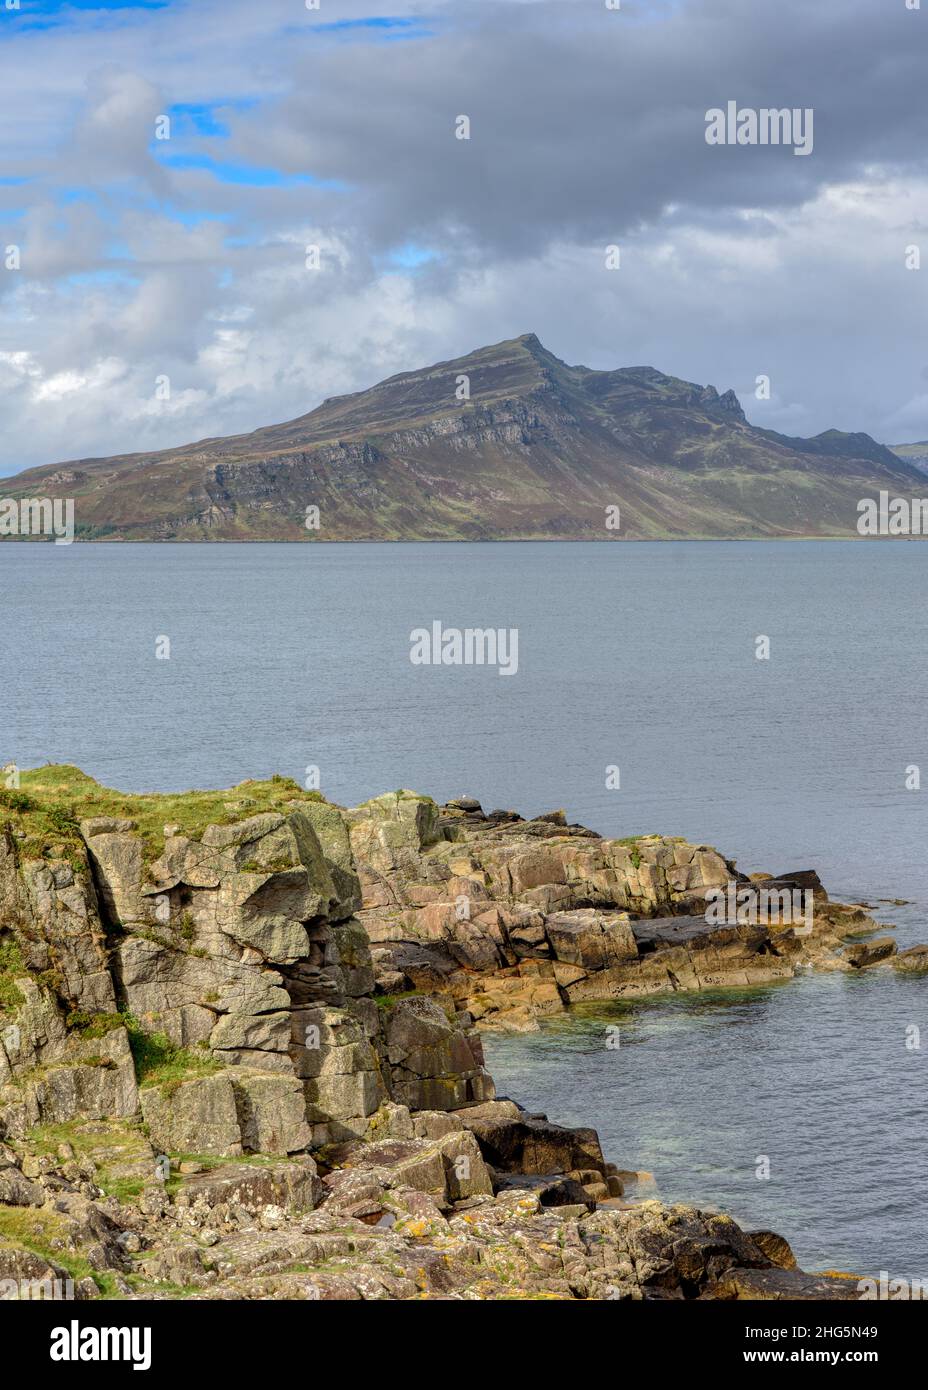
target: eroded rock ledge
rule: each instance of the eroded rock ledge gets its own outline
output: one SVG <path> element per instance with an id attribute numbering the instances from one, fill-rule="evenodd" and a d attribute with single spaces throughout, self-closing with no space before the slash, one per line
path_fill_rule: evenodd
<path id="1" fill-rule="evenodd" d="M 576 1000 L 770 981 L 807 964 L 853 970 L 890 961 L 893 943 L 845 945 L 845 935 L 876 930 L 862 909 L 831 903 L 813 874 L 783 876 L 816 893 L 812 935 L 746 925 L 709 929 L 699 911 L 707 889 L 742 876 L 713 849 L 655 837 L 608 842 L 554 814 L 530 822 L 462 800 L 444 807 L 405 791 L 345 811 L 281 779 L 185 798 L 131 797 L 107 791 L 72 768 L 44 768 L 0 797 L 0 1296 L 45 1279 L 73 1279 L 75 1296 L 314 1298 L 661 1298 L 854 1297 L 854 1281 L 802 1275 L 781 1237 L 742 1231 L 727 1217 L 637 1200 L 629 1176 L 604 1159 L 595 1131 L 566 1129 L 497 1097 L 483 1061 L 478 1026 L 523 1026 Z M 893 960 L 900 968 L 925 968 L 924 947 Z"/>
<path id="2" fill-rule="evenodd" d="M 445 996 L 470 1013 L 479 1027 L 532 1028 L 540 1016 L 560 1011 L 571 1003 L 723 987 L 744 987 L 789 978 L 802 968 L 849 971 L 881 965 L 917 971 L 928 967 L 928 945 L 897 953 L 893 938 L 849 941 L 882 930 L 861 906 L 832 902 L 813 870 L 746 876 L 712 847 L 657 835 L 610 841 L 567 821 L 560 810 L 527 822 L 511 811 L 485 812 L 468 797 L 440 807 L 410 793 L 398 793 L 345 812 L 364 896 L 359 918 L 369 936 L 378 986 L 386 990 L 421 989 Z M 814 895 L 811 932 L 788 923 L 710 926 L 706 919 L 706 894 L 730 884 Z"/>

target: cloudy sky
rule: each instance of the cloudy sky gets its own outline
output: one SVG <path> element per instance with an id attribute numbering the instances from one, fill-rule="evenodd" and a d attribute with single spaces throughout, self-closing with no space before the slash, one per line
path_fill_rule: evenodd
<path id="1" fill-rule="evenodd" d="M 773 0 L 622 0 L 619 10 L 592 0 L 318 0 L 162 0 L 0 0 L 0 407 L 0 476 L 42 462 L 174 445 L 301 415 L 326 397 L 529 330 L 564 360 L 601 368 L 642 364 L 738 393 L 752 422 L 803 435 L 827 428 L 864 429 L 889 442 L 928 438 L 928 102 L 928 0 Z M 726 105 L 814 109 L 814 152 L 800 158 L 789 148 L 708 146 L 705 112 Z M 771 377 L 771 400 L 755 399 L 757 375 Z M 621 247 L 621 269 L 605 269 L 606 246 Z M 909 247 L 920 245 L 924 270 L 906 268 Z M 454 138 L 458 116 L 470 117 L 470 140 Z M 308 246 L 319 246 L 319 269 L 307 267 Z"/>

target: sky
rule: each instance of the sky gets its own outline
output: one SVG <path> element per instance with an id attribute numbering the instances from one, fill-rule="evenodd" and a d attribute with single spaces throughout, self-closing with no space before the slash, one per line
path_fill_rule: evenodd
<path id="1" fill-rule="evenodd" d="M 791 434 L 863 429 L 886 443 L 928 439 L 928 102 L 928 0 L 758 0 L 597 0 L 17 0 L 0 0 L 0 477 L 38 464 L 177 445 L 297 417 L 332 396 L 529 331 L 564 361 L 600 368 L 642 365 L 737 393 L 751 422 Z M 815 143 L 807 156 L 785 145 L 709 145 L 706 112 L 728 106 L 812 110 Z M 618 269 L 606 268 L 609 246 L 619 247 Z"/>

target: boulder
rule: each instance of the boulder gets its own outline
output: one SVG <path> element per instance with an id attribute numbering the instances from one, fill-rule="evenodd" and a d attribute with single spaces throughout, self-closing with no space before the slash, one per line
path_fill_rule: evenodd
<path id="1" fill-rule="evenodd" d="M 480 1195 L 492 1195 L 493 1189 L 491 1177 L 474 1134 L 467 1130 L 458 1130 L 440 1137 L 436 1142 L 444 1165 L 447 1195 L 451 1201 L 463 1200 Z"/>
<path id="2" fill-rule="evenodd" d="M 445 1172 L 446 1166 L 439 1144 L 425 1140 L 411 1139 L 407 1140 L 389 1140 L 360 1146 L 349 1167 L 376 1170 L 387 1186 L 412 1188 L 418 1191 L 432 1193 L 443 1199 L 447 1197 Z"/>
<path id="3" fill-rule="evenodd" d="M 928 971 L 928 945 L 917 945 L 899 952 L 892 959 L 892 967 L 901 972 L 919 972 Z"/>
<path id="4" fill-rule="evenodd" d="M 779 1234 L 766 1230 L 748 1232 L 750 1238 L 770 1261 L 773 1265 L 783 1269 L 797 1269 L 797 1264 L 796 1258 L 787 1240 Z"/>
<path id="5" fill-rule="evenodd" d="M 854 968 L 861 969 L 882 963 L 895 955 L 897 948 L 895 940 L 890 937 L 878 937 L 867 941 L 854 943 L 845 947 L 843 953 L 845 958 Z"/>
<path id="6" fill-rule="evenodd" d="M 312 1137 L 307 1117 L 304 1089 L 298 1077 L 238 1069 L 229 1073 L 234 1095 L 242 1146 L 246 1153 L 289 1154 L 303 1151 L 309 1147 Z"/>
<path id="7" fill-rule="evenodd" d="M 203 1203 L 210 1209 L 222 1204 L 238 1207 L 253 1215 L 267 1205 L 275 1205 L 292 1214 L 313 1210 L 321 1198 L 322 1190 L 314 1160 L 307 1156 L 297 1161 L 259 1165 L 232 1163 L 196 1176 L 184 1178 L 180 1188 L 190 1204 Z"/>
<path id="8" fill-rule="evenodd" d="M 0 1206 L 21 1207 L 34 1206 L 38 1207 L 43 1205 L 47 1195 L 45 1190 L 41 1185 L 26 1178 L 18 1168 L 12 1167 L 0 1168 Z"/>
<path id="9" fill-rule="evenodd" d="M 330 905 L 329 915 L 331 920 L 338 921 L 351 917 L 362 905 L 361 885 L 355 868 L 346 816 L 340 809 L 325 802 L 297 802 L 301 813 L 312 826 L 319 840 L 333 886 L 335 895 Z"/>
<path id="10" fill-rule="evenodd" d="M 638 958 L 638 949 L 633 931 L 627 916 L 604 915 L 592 909 L 582 909 L 573 912 L 553 914 L 545 919 L 545 933 L 554 956 L 558 961 L 581 967 L 587 971 L 597 971 Z"/>
<path id="11" fill-rule="evenodd" d="M 438 840 L 440 832 L 437 806 L 431 799 L 406 790 L 377 797 L 346 812 L 352 851 L 356 861 L 376 872 L 387 872 L 412 863 L 412 857 Z"/>
<path id="12" fill-rule="evenodd" d="M 493 1083 L 483 1068 L 482 1049 L 478 1039 L 452 1024 L 445 1010 L 432 998 L 418 996 L 398 1001 L 390 1011 L 385 1028 L 387 1059 L 390 1065 L 390 1086 L 394 1099 L 414 1110 L 454 1110 L 471 1101 L 491 1099 L 494 1093 Z"/>
<path id="13" fill-rule="evenodd" d="M 134 924 L 146 925 L 154 920 L 154 904 L 143 895 L 143 845 L 140 837 L 131 830 L 132 822 L 118 822 L 131 828 L 92 832 L 92 827 L 100 821 L 82 822 L 81 828 L 95 875 L 107 919 L 126 928 Z"/>
<path id="14" fill-rule="evenodd" d="M 592 1211 L 597 1203 L 591 1198 L 583 1185 L 575 1178 L 562 1174 L 535 1175 L 527 1174 L 507 1175 L 501 1185 L 502 1191 L 531 1191 L 537 1196 L 542 1206 L 558 1207 L 577 1206 L 586 1211 Z"/>
<path id="15" fill-rule="evenodd" d="M 507 1103 L 507 1109 L 499 1113 L 493 1106 L 480 1106 L 456 1112 L 456 1120 L 475 1135 L 485 1159 L 493 1168 L 505 1172 L 546 1175 L 580 1169 L 590 1169 L 605 1174 L 605 1163 L 596 1131 L 585 1128 L 570 1129 L 552 1123 L 544 1116 L 518 1111 L 513 1116 Z"/>
<path id="16" fill-rule="evenodd" d="M 242 1155 L 243 1147 L 234 1088 L 229 1075 L 221 1074 L 186 1080 L 172 1088 L 144 1087 L 139 1092 L 142 1113 L 153 1145 L 164 1153 L 200 1153 L 225 1157 Z"/>

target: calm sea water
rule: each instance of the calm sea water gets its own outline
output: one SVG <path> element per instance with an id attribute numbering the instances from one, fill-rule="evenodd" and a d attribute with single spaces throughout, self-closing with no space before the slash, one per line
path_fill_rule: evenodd
<path id="1" fill-rule="evenodd" d="M 0 545 L 0 577 L 5 639 L 0 694 L 0 761 L 73 761 L 106 783 L 135 790 L 219 786 L 278 771 L 301 779 L 315 765 L 329 797 L 347 804 L 399 786 L 537 813 L 557 807 L 608 836 L 661 831 L 716 845 L 748 871 L 815 867 L 835 895 L 911 900 L 883 911 L 905 943 L 928 939 L 928 618 L 928 548 L 917 544 L 821 543 L 338 545 Z M 490 1061 L 502 1089 L 564 1121 L 596 1124 L 616 1161 L 655 1172 L 661 1195 L 723 1206 L 744 1220 L 782 1228 L 806 1263 L 928 1278 L 925 1119 L 928 981 L 880 975 L 812 977 L 768 990 L 579 1012 L 528 1037 L 490 1040 Z M 518 628 L 519 674 L 507 679 L 489 668 L 412 666 L 409 633 L 438 619 L 447 627 Z M 619 1051 L 603 1048 L 603 1023 L 620 1022 Z M 905 790 L 906 767 L 921 765 L 926 790 Z M 925 1036 L 923 1051 L 906 1050 L 906 1029 L 916 1024 Z M 755 1178 L 757 1155 L 770 1157 L 771 1179 Z M 620 790 L 606 789 L 606 767 L 620 767 Z M 770 638 L 770 660 L 755 659 L 757 637 Z M 160 637 L 170 638 L 170 660 L 155 658 Z"/>

